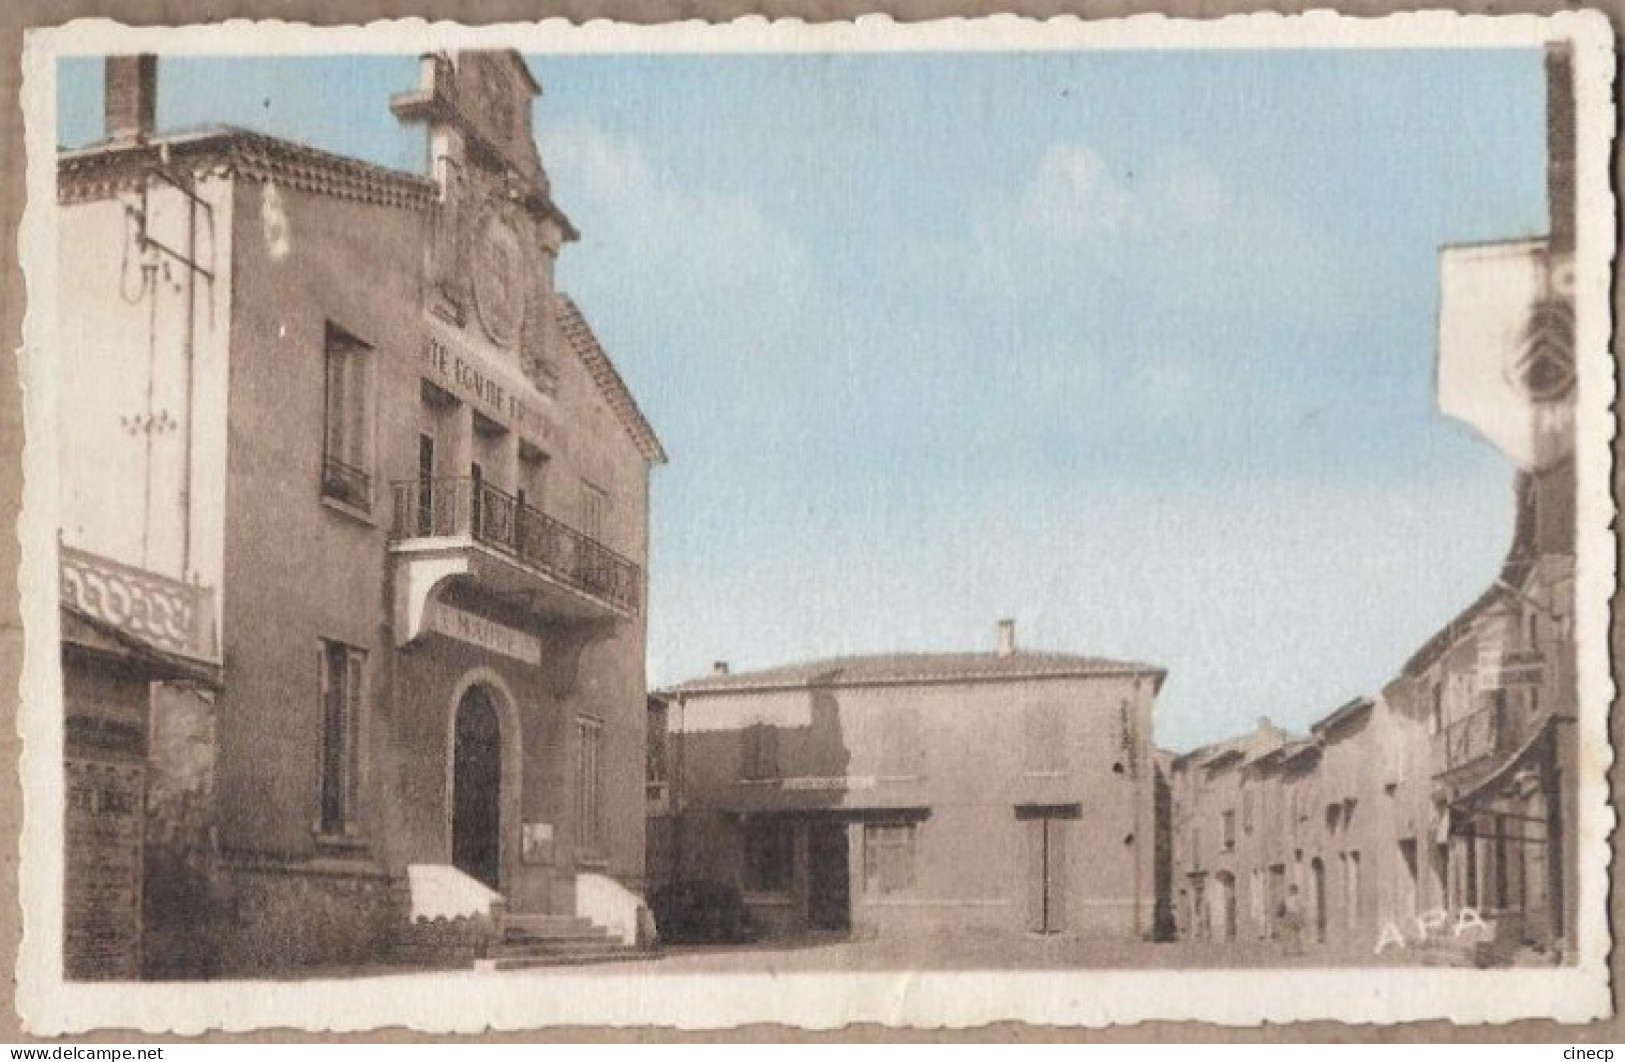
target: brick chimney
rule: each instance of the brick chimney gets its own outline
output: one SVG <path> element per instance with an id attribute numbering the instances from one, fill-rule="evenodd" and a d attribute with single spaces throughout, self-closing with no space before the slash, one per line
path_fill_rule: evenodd
<path id="1" fill-rule="evenodd" d="M 1000 657 L 1008 657 L 1014 655 L 1016 651 L 1015 630 L 1015 621 L 1011 618 L 1001 618 L 996 625 L 996 655 Z"/>
<path id="2" fill-rule="evenodd" d="M 105 64 L 105 84 L 104 107 L 105 133 L 109 139 L 120 140 L 144 139 L 155 131 L 157 91 L 157 60 L 155 55 L 144 54 L 133 56 L 109 56 Z"/>
<path id="3" fill-rule="evenodd" d="M 720 660 L 713 662 L 712 669 L 713 675 L 720 676 L 727 676 L 730 672 L 730 666 L 727 661 Z"/>

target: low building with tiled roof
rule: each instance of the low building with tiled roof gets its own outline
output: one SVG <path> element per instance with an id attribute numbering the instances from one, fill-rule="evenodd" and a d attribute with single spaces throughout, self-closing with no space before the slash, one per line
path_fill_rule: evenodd
<path id="1" fill-rule="evenodd" d="M 1004 622 L 995 649 L 984 652 L 847 656 L 741 673 L 718 664 L 710 674 L 664 688 L 661 803 L 652 807 L 649 865 L 654 889 L 701 880 L 740 889 L 755 918 L 770 933 L 839 930 L 887 934 L 970 930 L 1151 936 L 1159 906 L 1154 791 L 1158 769 L 1152 737 L 1153 705 L 1167 672 L 1155 665 L 1016 648 L 1013 624 Z"/>

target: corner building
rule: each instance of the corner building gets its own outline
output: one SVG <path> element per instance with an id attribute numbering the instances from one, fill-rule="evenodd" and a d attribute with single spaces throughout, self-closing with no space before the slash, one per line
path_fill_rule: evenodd
<path id="1" fill-rule="evenodd" d="M 407 918 L 409 867 L 448 868 L 497 892 L 508 911 L 620 921 L 642 893 L 648 472 L 665 454 L 579 309 L 552 284 L 555 258 L 578 234 L 554 201 L 530 128 L 537 83 L 517 53 L 472 52 L 423 58 L 420 85 L 390 101 L 396 117 L 426 130 L 428 176 L 398 172 L 232 127 L 161 136 L 152 129 L 157 73 L 149 57 L 109 61 L 106 141 L 59 156 L 61 542 L 81 566 L 118 566 L 209 592 L 220 689 L 154 685 L 152 722 L 213 737 L 146 764 L 152 783 L 184 788 L 185 823 L 148 812 L 147 837 L 192 838 L 169 870 L 198 880 L 147 884 L 208 898 L 199 910 L 167 913 L 192 935 L 182 973 L 211 973 L 354 961 L 386 952 Z"/>

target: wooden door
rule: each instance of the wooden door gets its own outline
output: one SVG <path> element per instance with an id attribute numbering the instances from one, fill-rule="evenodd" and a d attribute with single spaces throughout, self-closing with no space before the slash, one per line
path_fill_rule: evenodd
<path id="1" fill-rule="evenodd" d="M 1028 929 L 1035 932 L 1052 933 L 1063 931 L 1066 927 L 1066 852 L 1067 820 L 1059 817 L 1043 816 L 1027 819 L 1027 883 Z"/>

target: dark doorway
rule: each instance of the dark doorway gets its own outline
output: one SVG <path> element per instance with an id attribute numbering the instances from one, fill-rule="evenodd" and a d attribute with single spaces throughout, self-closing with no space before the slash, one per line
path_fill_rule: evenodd
<path id="1" fill-rule="evenodd" d="M 1215 931 L 1215 937 L 1227 941 L 1236 940 L 1238 929 L 1238 917 L 1237 888 L 1234 876 L 1228 870 L 1216 874 L 1215 881 L 1219 891 L 1218 901 L 1221 924 Z"/>
<path id="2" fill-rule="evenodd" d="M 1318 856 L 1311 860 L 1312 895 L 1315 942 L 1324 943 L 1327 938 L 1327 901 L 1325 879 L 1325 867 L 1323 862 Z"/>
<path id="3" fill-rule="evenodd" d="M 459 705 L 455 724 L 452 839 L 453 861 L 456 868 L 494 889 L 500 889 L 501 851 L 501 731 L 496 709 L 484 687 L 474 686 L 467 691 Z"/>
<path id="4" fill-rule="evenodd" d="M 808 924 L 813 929 L 846 931 L 850 928 L 850 876 L 847 828 L 845 823 L 814 823 L 808 829 Z"/>

